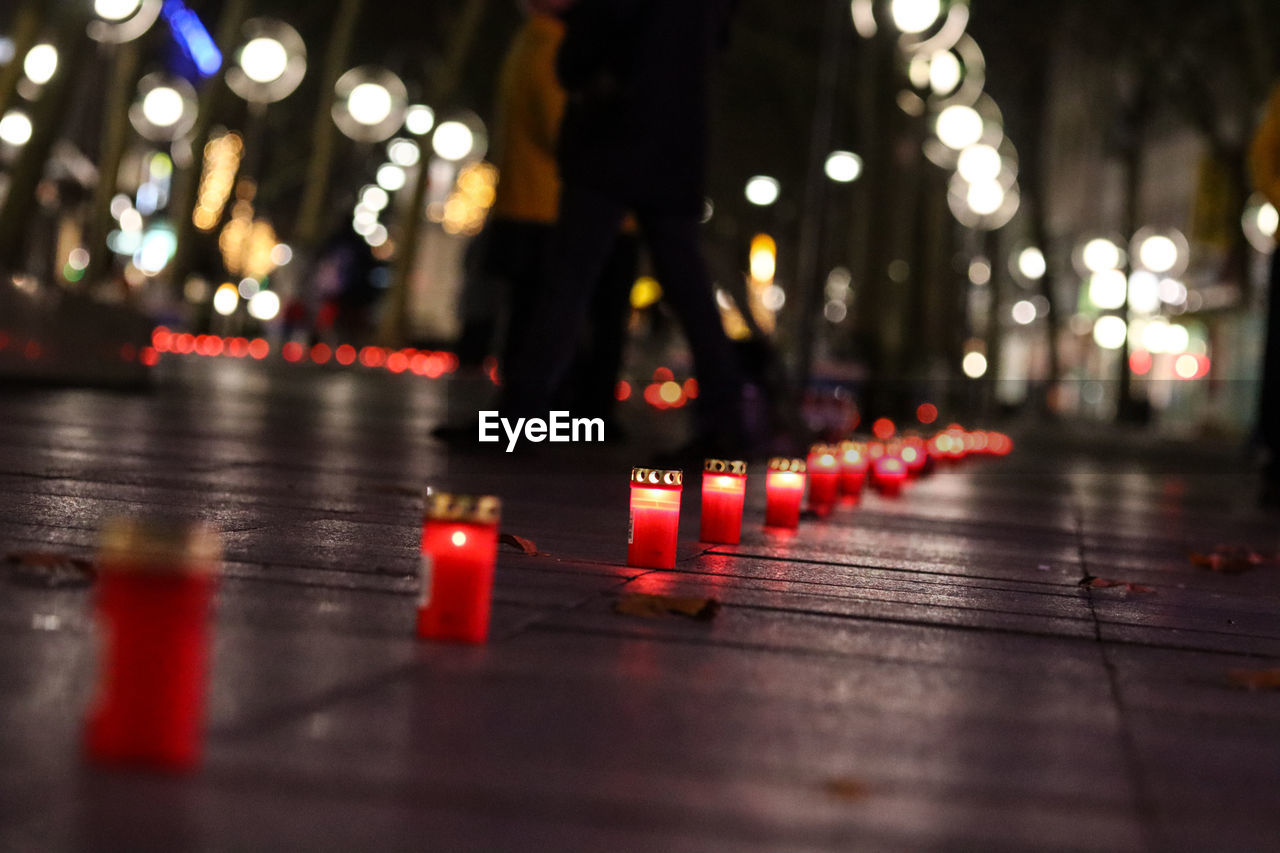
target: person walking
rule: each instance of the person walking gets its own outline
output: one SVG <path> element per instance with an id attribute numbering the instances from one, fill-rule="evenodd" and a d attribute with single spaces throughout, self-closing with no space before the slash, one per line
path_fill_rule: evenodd
<path id="1" fill-rule="evenodd" d="M 568 371 L 588 309 L 627 211 L 634 212 L 656 276 L 688 339 L 700 388 L 693 443 L 688 452 L 737 453 L 743 445 L 741 372 L 723 328 L 697 235 L 704 202 L 710 74 L 712 59 L 723 41 L 731 8 L 731 0 L 578 0 L 566 14 L 566 32 L 557 61 L 558 76 L 569 96 L 560 135 L 558 157 L 562 187 L 544 294 L 529 314 L 524 335 L 513 355 L 505 379 L 502 408 L 514 416 L 544 415 Z"/>
<path id="2" fill-rule="evenodd" d="M 567 96 L 556 75 L 556 57 L 566 30 L 562 17 L 572 0 L 522 0 L 527 19 L 508 47 L 500 72 L 495 114 L 494 153 L 499 179 L 490 216 L 467 261 L 468 277 L 461 302 L 463 326 L 458 353 L 464 364 L 477 364 L 489 353 L 502 303 L 506 305 L 507 322 L 499 348 L 499 361 L 504 376 L 524 345 L 528 319 L 543 296 L 560 196 L 560 179 L 556 151 Z M 627 233 L 617 242 L 600 274 L 604 280 L 590 306 L 590 327 L 577 343 L 573 381 L 561 390 L 555 405 L 572 407 L 577 415 L 603 418 L 612 424 L 615 384 L 621 361 L 629 285 L 634 281 L 638 250 L 633 234 Z M 475 431 L 462 427 L 459 436 L 472 437 Z"/>

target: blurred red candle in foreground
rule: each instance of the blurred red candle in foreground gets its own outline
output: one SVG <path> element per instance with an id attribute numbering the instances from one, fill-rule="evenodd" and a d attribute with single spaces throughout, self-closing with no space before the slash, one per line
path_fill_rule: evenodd
<path id="1" fill-rule="evenodd" d="M 874 477 L 877 490 L 886 497 L 895 497 L 900 495 L 903 485 L 907 478 L 907 467 L 900 458 L 886 454 L 874 462 Z"/>
<path id="2" fill-rule="evenodd" d="M 854 442 L 841 442 L 841 466 L 840 481 L 842 493 L 847 496 L 858 497 L 863 487 L 868 467 L 868 462 L 862 449 Z"/>
<path id="3" fill-rule="evenodd" d="M 212 528 L 198 523 L 120 518 L 107 521 L 102 528 L 97 564 L 99 576 L 95 610 L 104 636 L 98 695 L 87 722 L 86 747 L 89 759 L 100 763 L 145 765 L 168 770 L 187 770 L 199 763 L 202 751 L 208 654 L 208 622 L 221 556 L 220 538 Z"/>
<path id="4" fill-rule="evenodd" d="M 628 542 L 628 566 L 668 569 L 674 568 L 678 536 L 679 514 L 682 488 L 683 471 L 640 468 L 633 468 L 631 478 L 630 505 L 630 522 Z"/>
<path id="5" fill-rule="evenodd" d="M 806 464 L 804 459 L 774 458 L 769 461 L 766 477 L 766 526 L 793 528 L 798 527 L 801 502 L 804 491 L 806 478 Z"/>
<path id="6" fill-rule="evenodd" d="M 707 459 L 704 464 L 702 491 L 700 540 L 705 542 L 736 544 L 740 542 L 742 517 L 745 497 L 747 462 L 735 460 Z"/>
<path id="7" fill-rule="evenodd" d="M 840 487 L 840 466 L 837 449 L 826 445 L 818 444 L 811 447 L 807 461 L 809 485 L 809 506 L 821 517 L 829 514 L 838 498 Z"/>
<path id="8" fill-rule="evenodd" d="M 417 628 L 418 636 L 431 639 L 477 643 L 486 642 L 490 617 L 492 583 L 496 560 L 500 503 L 498 497 L 457 495 L 429 490 L 426 496 L 420 555 L 420 592 Z"/>

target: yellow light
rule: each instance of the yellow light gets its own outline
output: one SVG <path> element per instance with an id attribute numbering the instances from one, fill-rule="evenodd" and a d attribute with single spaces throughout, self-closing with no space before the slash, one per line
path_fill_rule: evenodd
<path id="1" fill-rule="evenodd" d="M 643 276 L 636 279 L 631 291 L 630 300 L 633 309 L 640 310 L 646 308 L 654 304 L 662 297 L 662 288 L 655 278 Z"/>
<path id="2" fill-rule="evenodd" d="M 239 302 L 239 295 L 236 285 L 228 282 L 220 285 L 214 295 L 213 302 L 213 308 L 219 315 L 228 316 L 235 312 Z"/>
<path id="3" fill-rule="evenodd" d="M 451 538 L 452 544 L 458 547 L 462 547 L 467 541 L 467 537 L 465 532 L 459 530 L 452 533 Z"/>
<path id="4" fill-rule="evenodd" d="M 659 387 L 659 396 L 665 403 L 672 404 L 678 402 L 683 393 L 680 384 L 674 381 L 666 381 Z"/>
<path id="5" fill-rule="evenodd" d="M 776 272 L 776 244 L 772 237 L 767 234 L 758 234 L 752 239 L 749 258 L 749 266 L 752 279 L 758 282 L 771 282 Z"/>

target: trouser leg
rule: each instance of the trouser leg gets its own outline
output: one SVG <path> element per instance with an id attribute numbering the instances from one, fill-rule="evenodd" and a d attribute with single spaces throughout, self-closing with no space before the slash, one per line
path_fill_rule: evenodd
<path id="1" fill-rule="evenodd" d="M 566 185 L 562 190 L 559 219 L 553 233 L 543 297 L 532 307 L 528 317 L 512 316 L 512 324 L 526 323 L 522 338 L 512 352 L 504 386 L 503 407 L 509 415 L 526 416 L 547 412 L 556 390 L 564 380 L 572 363 L 589 305 L 614 242 L 625 211 L 620 203 L 589 189 Z"/>
<path id="2" fill-rule="evenodd" d="M 693 356 L 695 373 L 700 389 L 697 410 L 698 429 L 701 433 L 739 436 L 742 431 L 742 378 L 732 346 L 724 332 L 709 276 L 699 243 L 697 220 L 691 216 L 642 214 L 641 221 L 657 277 L 663 288 L 664 296 L 675 311 L 684 329 Z"/>

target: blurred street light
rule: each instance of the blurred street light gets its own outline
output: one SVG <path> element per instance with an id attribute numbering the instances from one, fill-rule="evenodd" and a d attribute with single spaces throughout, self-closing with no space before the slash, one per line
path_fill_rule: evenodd
<path id="1" fill-rule="evenodd" d="M 335 84 L 335 101 L 332 111 L 333 120 L 344 134 L 357 141 L 379 142 L 391 137 L 403 122 L 407 98 L 404 85 L 397 76 L 384 69 L 371 66 L 362 66 L 346 71 Z"/>
<path id="2" fill-rule="evenodd" d="M 59 58 L 57 49 L 52 44 L 42 43 L 32 47 L 25 56 L 23 62 L 23 70 L 28 80 L 38 85 L 42 85 L 48 82 L 54 75 L 57 69 Z"/>
<path id="3" fill-rule="evenodd" d="M 404 138 L 397 138 L 388 143 L 387 152 L 389 160 L 396 165 L 406 168 L 412 167 L 418 163 L 420 158 L 420 149 L 416 142 Z"/>
<path id="4" fill-rule="evenodd" d="M 1096 344 L 1103 349 L 1114 350 L 1123 346 L 1128 336 L 1128 329 L 1124 320 L 1114 315 L 1107 315 L 1098 318 L 1093 327 L 1092 336 Z"/>
<path id="5" fill-rule="evenodd" d="M 1122 307 L 1126 304 L 1128 282 L 1123 272 L 1116 269 L 1103 269 L 1089 277 L 1088 296 L 1091 302 L 1097 307 L 1104 310 L 1114 310 Z"/>
<path id="6" fill-rule="evenodd" d="M 430 132 L 434 125 L 435 120 L 434 111 L 428 106 L 418 104 L 408 107 L 405 117 L 405 127 L 412 135 L 423 136 Z"/>
<path id="7" fill-rule="evenodd" d="M 385 163 L 377 169 L 375 179 L 378 186 L 388 192 L 394 192 L 404 188 L 406 181 L 406 173 L 401 167 L 391 163 Z"/>
<path id="8" fill-rule="evenodd" d="M 1137 270 L 1130 275 L 1128 281 L 1128 305 L 1133 312 L 1140 315 L 1151 315 L 1159 311 L 1161 302 L 1159 295 L 1159 288 L 1160 280 L 1154 273 L 1143 270 Z"/>
<path id="9" fill-rule="evenodd" d="M 436 129 L 432 139 L 432 148 L 436 155 L 447 161 L 456 162 L 466 159 L 472 152 L 475 146 L 475 140 L 473 132 L 464 122 L 456 120 L 450 120 L 441 123 Z"/>
<path id="10" fill-rule="evenodd" d="M 1012 306 L 1011 313 L 1012 318 L 1018 325 L 1029 325 L 1036 319 L 1038 312 L 1035 304 L 1028 300 L 1020 300 Z"/>
<path id="11" fill-rule="evenodd" d="M 380 186 L 370 185 L 361 190 L 359 204 L 368 209 L 375 211 L 381 211 L 389 204 L 389 197 L 387 191 Z"/>
<path id="12" fill-rule="evenodd" d="M 984 123 L 978 112 L 971 107 L 957 104 L 946 107 L 938 114 L 935 125 L 937 136 L 947 147 L 958 151 L 978 142 L 983 137 Z"/>
<path id="13" fill-rule="evenodd" d="M 1004 205 L 1006 196 L 1004 188 L 996 180 L 987 180 L 970 184 L 966 197 L 966 201 L 970 209 L 980 216 L 989 216 L 996 213 Z"/>
<path id="14" fill-rule="evenodd" d="M 97 19 L 89 22 L 85 30 L 90 38 L 100 43 L 119 44 L 134 40 L 148 31 L 157 19 L 162 9 L 162 0 L 94 0 L 93 8 Z"/>
<path id="15" fill-rule="evenodd" d="M 240 300 L 237 286 L 228 282 L 219 286 L 213 297 L 213 309 L 222 316 L 229 316 L 235 312 Z"/>
<path id="16" fill-rule="evenodd" d="M 892 0 L 890 7 L 890 14 L 897 29 L 903 33 L 914 34 L 923 32 L 931 27 L 942 14 L 941 0 Z"/>
<path id="17" fill-rule="evenodd" d="M 147 93 L 142 102 L 141 109 L 144 116 L 147 120 L 158 127 L 168 128 L 174 125 L 181 119 L 183 111 L 182 95 L 170 86 L 157 86 Z"/>
<path id="18" fill-rule="evenodd" d="M 288 61 L 288 55 L 283 46 L 278 40 L 267 37 L 259 37 L 251 40 L 242 47 L 238 57 L 238 61 L 246 76 L 254 82 L 263 84 L 272 82 L 280 77 L 286 69 Z"/>
<path id="19" fill-rule="evenodd" d="M 226 77 L 227 85 L 240 97 L 251 103 L 263 104 L 276 102 L 286 97 L 296 89 L 305 75 L 307 64 L 305 44 L 299 34 L 289 25 L 274 19 L 257 18 L 246 21 L 240 31 L 244 41 L 234 56 L 234 62 L 227 68 Z"/>
<path id="20" fill-rule="evenodd" d="M 385 86 L 375 83 L 361 83 L 354 87 L 348 95 L 346 103 L 351 117 L 361 125 L 373 126 L 385 121 L 392 111 L 393 104 L 391 95 Z"/>
<path id="21" fill-rule="evenodd" d="M 951 94 L 960 85 L 964 73 L 959 59 L 951 50 L 937 52 L 929 61 L 928 76 L 929 85 L 934 94 L 941 97 Z"/>
<path id="22" fill-rule="evenodd" d="M 976 143 L 963 149 L 960 153 L 957 163 L 957 170 L 961 177 L 972 184 L 977 183 L 994 181 L 1000 176 L 1003 165 L 1003 159 L 995 147 L 984 143 Z"/>
<path id="23" fill-rule="evenodd" d="M 973 351 L 968 353 L 963 357 L 962 364 L 962 369 L 965 375 L 972 379 L 980 378 L 986 374 L 988 367 L 987 357 L 981 352 Z"/>
<path id="24" fill-rule="evenodd" d="M 139 10 L 142 5 L 142 0 L 94 0 L 94 13 L 103 20 L 115 23 L 127 19 Z"/>
<path id="25" fill-rule="evenodd" d="M 836 182 L 847 183 L 854 181 L 861 175 L 863 164 L 861 158 L 853 152 L 839 150 L 831 152 L 825 163 L 825 172 L 828 178 Z"/>
<path id="26" fill-rule="evenodd" d="M 775 179 L 768 176 L 758 175 L 749 179 L 745 188 L 745 196 L 751 204 L 759 206 L 769 206 L 776 202 L 780 193 L 780 183 Z"/>
<path id="27" fill-rule="evenodd" d="M 161 72 L 146 75 L 138 84 L 138 98 L 129 110 L 129 119 L 140 134 L 150 140 L 160 142 L 173 140 L 185 134 L 195 123 L 197 105 L 196 94 L 192 86 L 183 78 Z"/>
<path id="28" fill-rule="evenodd" d="M 1110 239 L 1103 237 L 1098 237 L 1090 240 L 1082 247 L 1080 257 L 1084 267 L 1088 272 L 1097 273 L 1107 270 L 1115 270 L 1124 264 L 1124 256 L 1119 247 Z"/>
<path id="29" fill-rule="evenodd" d="M 1189 247 L 1186 239 L 1178 229 L 1160 229 L 1144 227 L 1135 234 L 1131 243 L 1131 251 L 1136 260 L 1136 265 L 1153 273 L 1178 275 L 1185 269 L 1189 256 Z"/>
<path id="30" fill-rule="evenodd" d="M 271 290 L 260 290 L 249 299 L 247 310 L 251 317 L 263 322 L 267 322 L 275 318 L 279 313 L 281 304 L 279 296 Z"/>
<path id="31" fill-rule="evenodd" d="M 1017 270 L 1029 280 L 1040 280 L 1047 270 L 1046 260 L 1041 250 L 1035 247 L 1027 247 L 1020 252 L 1017 258 Z"/>
<path id="32" fill-rule="evenodd" d="M 33 128 L 30 118 L 24 113 L 18 110 L 9 110 L 0 120 L 0 142 L 16 148 L 24 146 L 31 138 Z"/>

